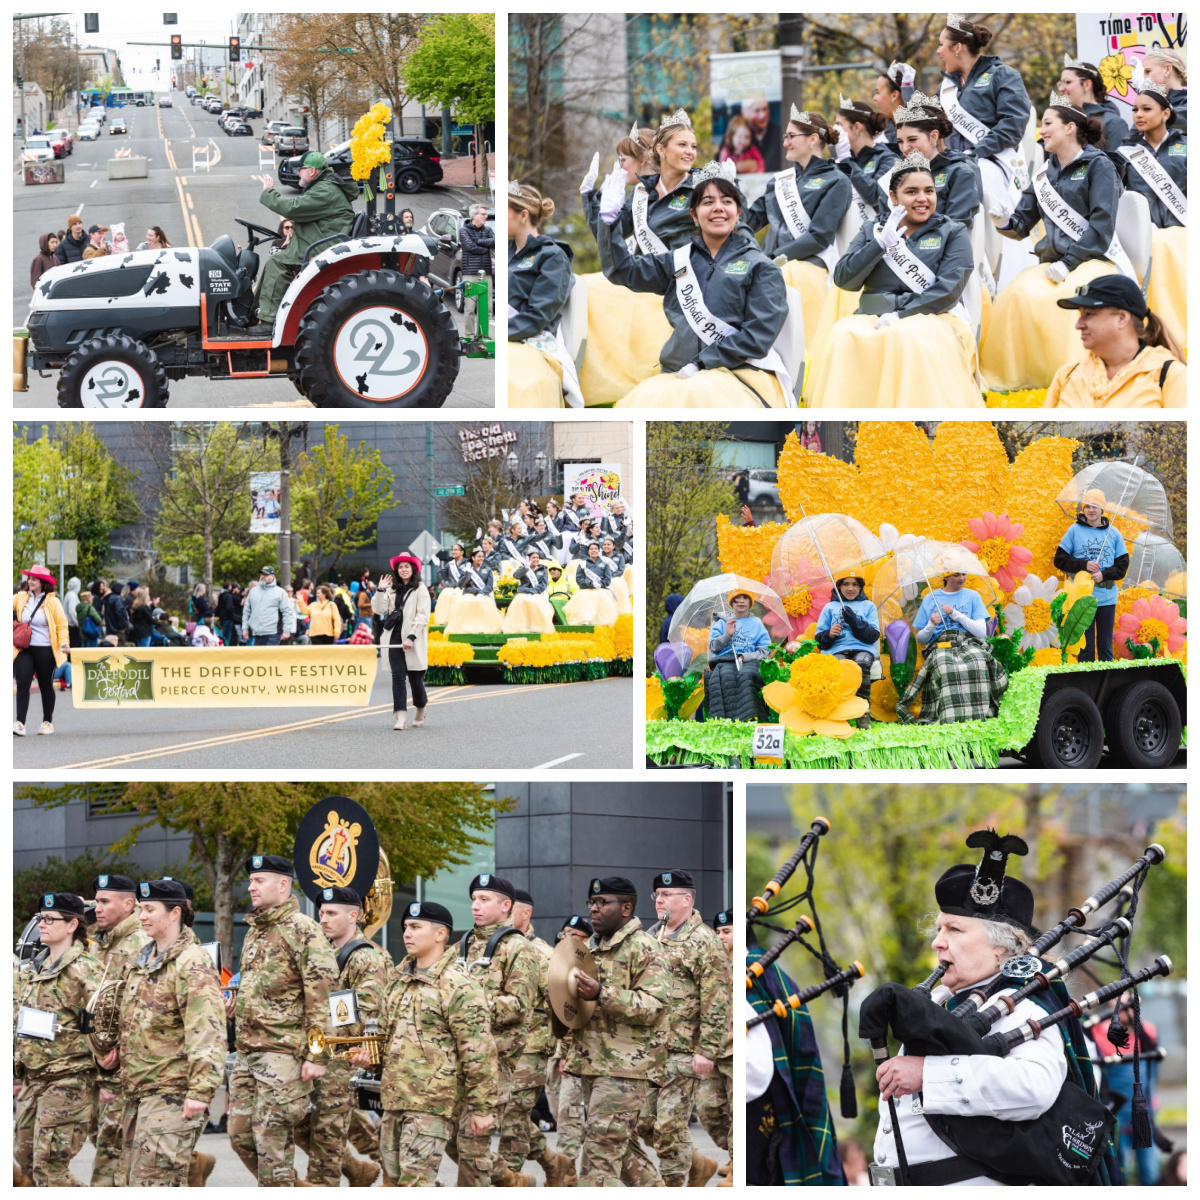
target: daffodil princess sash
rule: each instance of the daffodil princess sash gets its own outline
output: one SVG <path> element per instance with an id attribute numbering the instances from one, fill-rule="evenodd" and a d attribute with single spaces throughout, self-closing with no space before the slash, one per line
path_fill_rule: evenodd
<path id="1" fill-rule="evenodd" d="M 1183 226 L 1187 227 L 1187 196 L 1180 191 L 1167 171 L 1162 167 L 1153 153 L 1145 145 L 1123 145 L 1117 148 Z"/>
<path id="2" fill-rule="evenodd" d="M 692 325 L 697 337 L 706 345 L 717 343 L 737 332 L 736 328 L 708 310 L 697 276 L 690 261 L 691 245 L 683 245 L 673 252 L 676 294 L 682 312 Z M 774 373 L 778 378 L 790 407 L 796 407 L 793 391 L 793 380 L 780 350 L 783 333 L 763 358 L 748 361 L 747 365 Z"/>
<path id="3" fill-rule="evenodd" d="M 929 265 L 908 250 L 906 243 L 903 239 L 883 254 L 883 261 L 910 291 L 918 295 L 922 294 L 936 282 L 936 275 Z M 949 315 L 959 317 L 971 325 L 970 316 L 961 298 L 951 309 L 947 310 Z M 881 232 L 881 226 L 877 224 L 873 227 L 877 235 Z"/>
<path id="4" fill-rule="evenodd" d="M 633 191 L 631 202 L 634 237 L 638 249 L 644 254 L 657 254 L 666 253 L 668 248 L 650 228 L 648 220 L 648 193 L 644 184 L 638 183 Z"/>
<path id="5" fill-rule="evenodd" d="M 991 128 L 983 121 L 966 110 L 958 99 L 958 89 L 950 78 L 944 76 L 939 89 L 939 100 L 946 115 L 950 120 L 955 130 L 974 146 L 991 133 Z M 1018 146 L 1003 149 L 992 157 L 1000 165 L 1009 181 L 1020 191 L 1029 184 L 1029 174 L 1022 147 Z"/>
<path id="6" fill-rule="evenodd" d="M 581 560 L 578 570 L 582 572 L 591 582 L 593 589 L 599 590 L 603 590 L 604 586 L 601 576 L 589 567 L 588 562 L 591 560 Z"/>
<path id="7" fill-rule="evenodd" d="M 1034 179 L 1034 190 L 1041 214 L 1073 241 L 1078 242 L 1090 227 L 1087 219 L 1073 209 L 1054 188 L 1048 178 L 1048 167 L 1043 167 Z M 1136 273 L 1115 232 L 1104 256 L 1122 273 L 1136 282 Z"/>
<path id="8" fill-rule="evenodd" d="M 468 566 L 464 568 L 464 573 L 471 582 L 478 588 L 480 593 L 485 594 L 490 594 L 490 590 L 484 583 L 482 579 L 473 566 Z"/>
<path id="9" fill-rule="evenodd" d="M 450 559 L 448 563 L 448 570 L 453 586 L 458 587 L 461 578 L 461 574 L 457 560 Z"/>
<path id="10" fill-rule="evenodd" d="M 856 188 L 852 188 L 852 197 L 862 224 L 874 224 L 877 213 L 876 208 L 865 200 Z M 894 167 L 874 181 L 880 189 L 887 194 L 891 177 L 893 173 Z"/>
<path id="11" fill-rule="evenodd" d="M 794 169 L 790 167 L 774 174 L 774 193 L 783 218 L 794 240 L 807 234 L 811 226 L 811 219 L 804 206 L 797 185 Z M 819 255 L 827 270 L 832 271 L 839 257 L 835 239 L 824 249 L 820 251 Z"/>

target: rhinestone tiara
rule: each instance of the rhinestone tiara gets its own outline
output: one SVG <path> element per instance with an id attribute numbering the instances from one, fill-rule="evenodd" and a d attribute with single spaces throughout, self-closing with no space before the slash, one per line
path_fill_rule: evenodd
<path id="1" fill-rule="evenodd" d="M 678 126 L 692 129 L 692 124 L 690 118 L 687 113 L 683 108 L 679 108 L 672 114 L 662 120 L 658 128 L 660 134 L 667 129 L 673 127 Z"/>
<path id="2" fill-rule="evenodd" d="M 1098 73 L 1098 69 L 1093 65 L 1077 59 L 1072 58 L 1069 54 L 1064 54 L 1063 59 L 1063 68 L 1070 69 L 1079 69 L 1094 74 Z"/>
<path id="3" fill-rule="evenodd" d="M 1081 117 L 1086 119 L 1088 114 L 1081 108 L 1070 103 L 1066 98 L 1062 96 L 1056 91 L 1052 90 L 1049 103 L 1050 107 L 1056 107 L 1063 108 L 1073 113 L 1077 113 Z"/>
<path id="4" fill-rule="evenodd" d="M 799 124 L 807 126 L 815 130 L 816 128 L 813 122 L 813 116 L 809 112 L 800 110 L 792 103 L 790 113 L 790 121 Z"/>
<path id="5" fill-rule="evenodd" d="M 710 160 L 704 166 L 693 171 L 692 176 L 692 187 L 697 186 L 708 180 L 716 178 L 723 178 L 730 182 L 735 182 L 737 173 L 735 164 L 731 161 L 721 162 Z"/>
<path id="6" fill-rule="evenodd" d="M 518 181 L 510 180 L 508 184 L 508 195 L 522 196 L 521 187 Z"/>
<path id="7" fill-rule="evenodd" d="M 930 160 L 923 155 L 920 151 L 914 150 L 904 157 L 900 164 L 896 169 L 895 173 L 898 174 L 903 171 L 915 169 L 920 170 L 930 170 L 931 166 Z"/>
<path id="8" fill-rule="evenodd" d="M 632 126 L 629 135 L 630 138 L 635 141 L 638 139 L 639 130 L 638 123 L 635 121 Z"/>
<path id="9" fill-rule="evenodd" d="M 930 110 L 943 108 L 939 98 L 935 96 L 927 96 L 918 90 L 914 90 L 910 96 L 908 102 L 908 106 Z"/>
<path id="10" fill-rule="evenodd" d="M 913 104 L 907 106 L 901 106 L 896 109 L 893 115 L 893 123 L 897 128 L 905 124 L 909 124 L 920 121 L 932 121 L 936 119 L 934 114 Z"/>
<path id="11" fill-rule="evenodd" d="M 871 112 L 870 106 L 864 102 L 849 99 L 839 93 L 839 99 L 838 110 L 845 110 Z"/>
<path id="12" fill-rule="evenodd" d="M 1154 94 L 1160 97 L 1165 101 L 1169 101 L 1169 93 L 1167 88 L 1146 77 L 1142 82 L 1135 90 L 1140 94 L 1149 93 Z"/>
<path id="13" fill-rule="evenodd" d="M 963 14 L 955 13 L 948 13 L 946 19 L 946 26 L 957 30 L 964 33 L 971 33 L 972 29 L 969 23 Z"/>

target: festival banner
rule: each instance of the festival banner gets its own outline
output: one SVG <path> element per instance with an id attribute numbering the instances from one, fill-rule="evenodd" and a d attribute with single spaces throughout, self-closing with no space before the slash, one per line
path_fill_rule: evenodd
<path id="1" fill-rule="evenodd" d="M 564 496 L 568 502 L 573 494 L 581 493 L 596 506 L 605 510 L 614 500 L 622 498 L 622 467 L 618 464 L 593 463 L 589 464 L 568 464 L 563 465 L 564 481 Z"/>
<path id="2" fill-rule="evenodd" d="M 367 706 L 378 665 L 375 646 L 296 646 L 275 646 L 200 649 L 137 647 L 72 649 L 73 684 L 71 692 L 74 707 L 160 707 Z"/>
<path id="3" fill-rule="evenodd" d="M 1134 67 L 1152 49 L 1174 49 L 1186 58 L 1187 13 L 1076 13 L 1077 49 L 1076 55 L 1080 60 L 1097 64 L 1109 97 L 1125 110 L 1132 106 L 1135 95 L 1130 83 Z"/>
<path id="4" fill-rule="evenodd" d="M 254 473 L 250 477 L 250 493 L 251 515 L 249 532 L 256 534 L 277 534 L 281 532 L 281 471 Z"/>

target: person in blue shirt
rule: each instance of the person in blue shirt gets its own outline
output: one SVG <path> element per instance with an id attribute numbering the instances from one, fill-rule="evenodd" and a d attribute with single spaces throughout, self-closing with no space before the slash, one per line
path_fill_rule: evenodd
<path id="1" fill-rule="evenodd" d="M 862 670 L 862 683 L 856 695 L 870 702 L 871 676 L 874 663 L 879 657 L 880 622 L 877 608 L 863 593 L 865 582 L 861 576 L 847 576 L 836 581 L 838 596 L 823 608 L 817 622 L 816 641 L 821 650 L 832 655 L 854 661 Z M 868 712 L 858 719 L 859 728 L 869 728 L 872 723 Z"/>
<path id="2" fill-rule="evenodd" d="M 733 590 L 728 597 L 732 616 L 714 615 L 709 637 L 708 668 L 704 675 L 706 716 L 739 720 L 761 720 L 766 718 L 767 710 L 761 695 L 763 684 L 757 663 L 771 652 L 771 638 L 763 622 L 751 613 L 753 598 L 749 593 Z"/>
<path id="3" fill-rule="evenodd" d="M 748 593 L 735 591 L 730 594 L 729 601 L 733 614 L 731 618 L 718 618 L 714 623 L 710 632 L 709 649 L 709 664 L 720 661 L 734 661 L 735 657 L 743 662 L 754 661 L 766 657 L 771 645 L 770 635 L 762 621 L 750 612 L 754 600 Z"/>
<path id="4" fill-rule="evenodd" d="M 1104 515 L 1105 495 L 1100 489 L 1090 489 L 1084 493 L 1081 511 L 1064 535 L 1055 554 L 1054 566 L 1070 576 L 1085 570 L 1093 580 L 1093 596 L 1097 603 L 1096 618 L 1086 631 L 1084 648 L 1079 657 L 1080 662 L 1113 660 L 1113 637 L 1118 589 L 1117 582 L 1125 577 L 1129 566 L 1129 553 L 1121 535 Z"/>

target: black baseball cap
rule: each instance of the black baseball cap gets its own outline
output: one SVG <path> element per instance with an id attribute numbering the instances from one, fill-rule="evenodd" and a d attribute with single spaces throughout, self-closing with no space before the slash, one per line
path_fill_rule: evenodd
<path id="1" fill-rule="evenodd" d="M 273 576 L 277 574 L 275 567 L 272 565 L 265 565 L 260 570 L 260 576 L 269 574 Z"/>
<path id="2" fill-rule="evenodd" d="M 262 872 L 266 872 L 284 875 L 291 878 L 295 878 L 294 866 L 291 860 L 279 855 L 266 854 L 268 855 L 254 855 L 248 856 L 244 863 L 244 869 L 248 874 Z"/>
<path id="3" fill-rule="evenodd" d="M 1134 280 L 1122 274 L 1112 274 L 1099 277 L 1085 284 L 1077 290 L 1074 296 L 1058 300 L 1057 304 L 1059 308 L 1093 309 L 1111 307 L 1127 311 L 1140 319 L 1144 319 L 1149 309 L 1140 287 Z"/>

